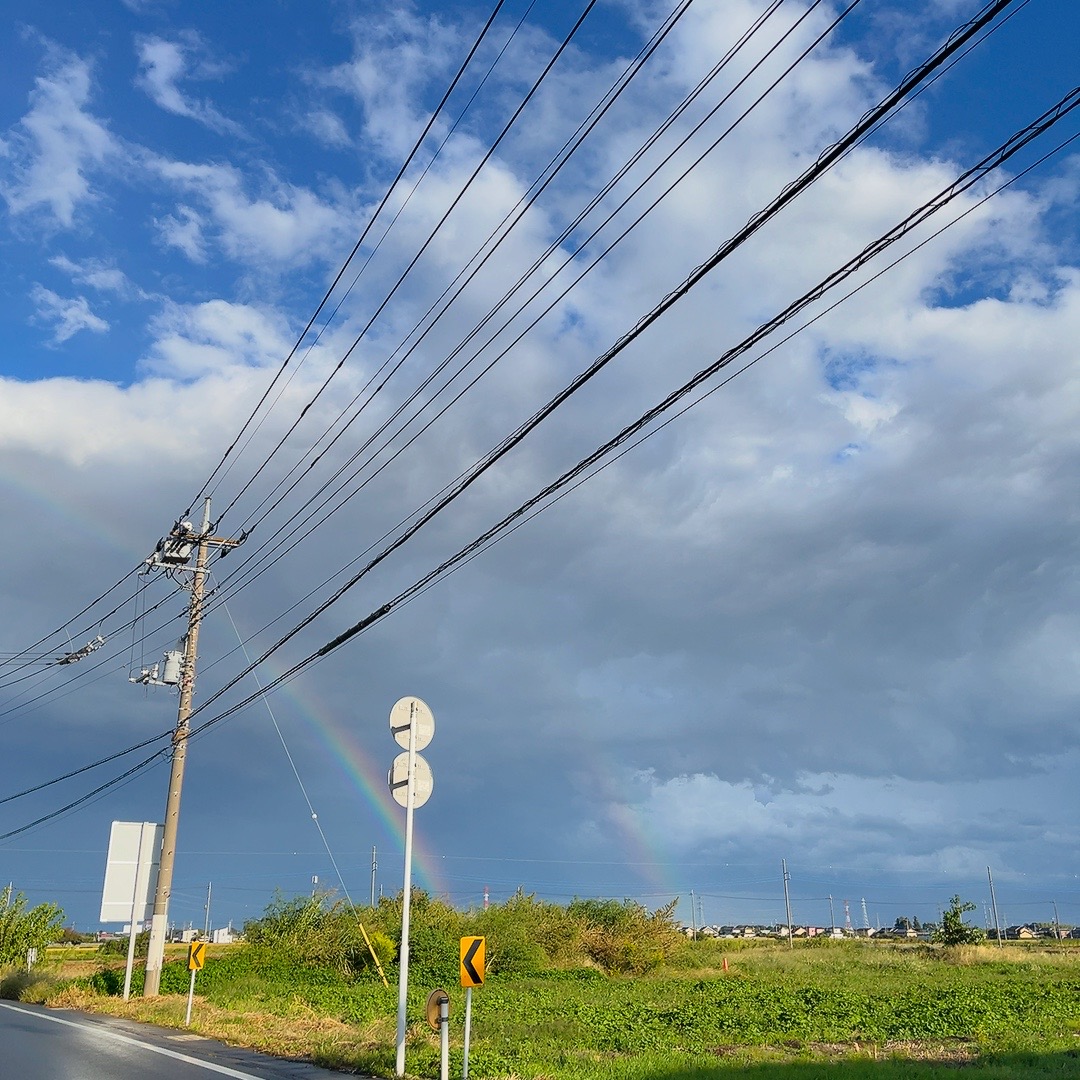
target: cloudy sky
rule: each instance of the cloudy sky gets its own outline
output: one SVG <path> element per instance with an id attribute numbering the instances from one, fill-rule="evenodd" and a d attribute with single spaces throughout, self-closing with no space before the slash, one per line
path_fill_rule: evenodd
<path id="1" fill-rule="evenodd" d="M 422 589 L 426 576 L 952 184 L 1073 89 L 1080 14 L 1051 0 L 1016 0 L 830 168 L 746 237 L 744 227 L 985 5 L 977 0 L 811 0 L 499 4 L 244 4 L 187 6 L 168 0 L 91 5 L 45 0 L 5 24 L 0 103 L 0 472 L 4 618 L 0 644 L 0 875 L 34 900 L 57 900 L 79 927 L 96 926 L 110 821 L 162 821 L 169 764 L 158 751 L 176 719 L 176 691 L 130 683 L 183 634 L 188 576 L 139 573 L 158 539 L 209 495 L 217 535 L 247 540 L 211 570 L 170 917 L 201 926 L 210 882 L 215 925 L 256 916 L 272 895 L 327 887 L 366 903 L 375 848 L 379 892 L 401 889 L 403 813 L 386 793 L 392 703 L 416 694 L 435 712 L 434 795 L 418 813 L 414 881 L 464 907 L 511 894 L 630 896 L 712 922 L 782 919 L 784 859 L 798 921 L 861 920 L 931 919 L 954 892 L 986 908 L 991 866 L 1004 922 L 1080 918 L 1077 505 L 1080 430 L 1079 109 L 646 426 L 628 453 L 609 456 Z M 511 448 L 504 443 L 600 356 L 611 360 Z M 390 602 L 391 611 L 317 660 L 321 648 Z M 54 663 L 102 635 L 104 644 L 73 664 Z M 98 766 L 19 798 L 10 797 L 101 760 Z M 734 237 L 744 238 L 706 273 L 695 273 Z"/>

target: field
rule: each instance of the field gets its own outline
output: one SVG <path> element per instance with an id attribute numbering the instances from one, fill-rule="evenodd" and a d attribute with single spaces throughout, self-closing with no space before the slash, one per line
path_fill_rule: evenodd
<path id="1" fill-rule="evenodd" d="M 764 1080 L 927 1080 L 964 1073 L 981 1079 L 1080 1077 L 1080 951 L 1061 946 L 1011 943 L 1004 949 L 984 945 L 946 949 L 917 943 L 823 942 L 788 948 L 781 943 L 699 942 L 650 975 L 610 976 L 594 968 L 552 970 L 530 975 L 492 975 L 474 993 L 469 1075 L 477 1080 L 697 1080 L 738 1076 Z M 199 979 L 192 1028 L 207 1035 L 331 1067 L 381 1076 L 393 1074 L 396 985 L 302 967 L 244 946 L 214 947 Z M 48 1002 L 182 1027 L 188 975 L 182 962 L 166 963 L 160 1000 L 124 1002 L 114 995 L 124 971 L 105 971 L 85 950 L 52 953 L 49 962 L 60 981 L 48 993 Z M 431 1078 L 439 1075 L 437 1039 L 422 1019 L 424 999 L 436 984 L 429 979 L 411 986 L 408 1074 Z M 451 1075 L 460 1076 L 464 990 L 442 978 L 451 998 Z"/>

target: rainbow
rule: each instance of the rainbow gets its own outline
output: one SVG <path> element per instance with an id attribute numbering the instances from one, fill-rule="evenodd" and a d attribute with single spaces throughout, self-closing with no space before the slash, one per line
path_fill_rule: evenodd
<path id="1" fill-rule="evenodd" d="M 335 710 L 322 701 L 316 692 L 301 679 L 288 683 L 277 692 L 290 700 L 300 717 L 341 767 L 390 837 L 403 859 L 404 851 L 405 812 L 393 799 L 388 788 L 386 777 L 391 760 L 400 751 L 391 739 L 388 725 L 385 760 L 375 764 L 360 746 L 352 732 L 341 723 Z M 422 831 L 422 812 L 414 819 L 413 842 L 413 883 L 435 896 L 447 891 L 436 868 L 436 861 L 426 846 Z M 394 894 L 401 889 L 400 882 L 388 886 L 387 892 Z"/>

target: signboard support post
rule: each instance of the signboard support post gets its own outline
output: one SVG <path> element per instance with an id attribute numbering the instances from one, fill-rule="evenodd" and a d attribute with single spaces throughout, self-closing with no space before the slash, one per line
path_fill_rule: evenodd
<path id="1" fill-rule="evenodd" d="M 396 702 L 390 713 L 390 727 L 395 740 L 407 750 L 393 762 L 388 781 L 394 800 L 406 807 L 401 943 L 399 957 L 399 987 L 397 1021 L 395 1077 L 405 1076 L 405 1056 L 409 947 L 409 931 L 414 810 L 425 803 L 431 792 L 432 784 L 430 768 L 418 752 L 428 746 L 434 731 L 434 717 L 427 705 L 418 698 L 406 697 Z M 422 783 L 418 783 L 418 770 L 422 775 Z"/>
<path id="2" fill-rule="evenodd" d="M 439 1012 L 441 1055 L 441 1063 L 440 1080 L 449 1080 L 448 1072 L 449 1062 L 449 998 L 445 996 L 440 1000 Z"/>
<path id="3" fill-rule="evenodd" d="M 190 976 L 189 991 L 186 1011 L 185 1026 L 189 1028 L 191 1021 L 194 988 L 196 975 L 196 970 L 192 969 Z"/>
<path id="4" fill-rule="evenodd" d="M 185 1025 L 190 1027 L 196 973 L 204 966 L 207 946 L 205 942 L 193 942 L 189 945 L 188 960 L 188 965 L 190 972 L 190 978 Z"/>
<path id="5" fill-rule="evenodd" d="M 463 1080 L 468 1080 L 468 1065 L 471 1025 L 471 1010 L 472 986 L 468 986 L 466 989 L 464 1023 L 463 1054 Z"/>
<path id="6" fill-rule="evenodd" d="M 407 997 L 409 948 L 409 933 L 414 805 L 415 797 L 414 772 L 416 748 L 416 722 L 410 722 L 408 744 L 409 766 L 407 788 L 405 841 L 404 853 L 403 903 L 399 969 L 399 994 L 397 1020 L 396 1075 L 403 1078 L 405 1071 L 406 1007 Z M 415 707 L 411 705 L 411 711 L 415 713 Z"/>
<path id="7" fill-rule="evenodd" d="M 146 831 L 144 827 L 140 831 L 135 878 L 133 882 L 129 934 L 129 938 L 125 977 L 123 1000 L 129 1001 L 134 961 L 137 931 L 139 924 L 137 917 L 137 910 L 140 900 L 140 883 L 139 878 L 143 866 Z M 145 896 L 141 902 L 145 908 Z"/>
<path id="8" fill-rule="evenodd" d="M 459 955 L 460 959 L 460 982 L 466 991 L 463 1050 L 463 1080 L 468 1079 L 468 1063 L 471 1028 L 471 1010 L 472 990 L 474 986 L 482 985 L 485 977 L 486 955 L 486 940 L 482 937 L 463 937 L 460 941 Z"/>

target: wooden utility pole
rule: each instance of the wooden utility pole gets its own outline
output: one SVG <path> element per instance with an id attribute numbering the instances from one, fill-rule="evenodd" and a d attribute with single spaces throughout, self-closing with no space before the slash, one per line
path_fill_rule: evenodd
<path id="1" fill-rule="evenodd" d="M 210 547 L 234 547 L 240 541 L 210 536 L 210 500 L 208 496 L 204 501 L 202 525 L 197 536 L 197 554 L 191 589 L 188 623 L 180 681 L 180 692 L 177 723 L 172 739 L 172 759 L 164 825 L 164 831 L 145 971 L 144 996 L 151 997 L 159 993 L 176 846 L 180 805 L 195 679 L 198 637 L 202 613 L 207 561 Z M 176 536 L 179 526 L 169 538 L 181 541 L 184 535 Z"/>

